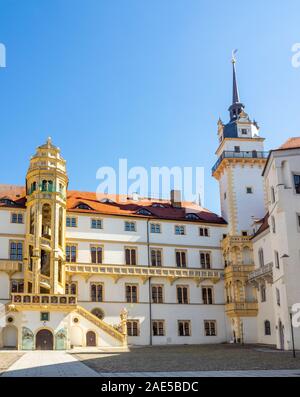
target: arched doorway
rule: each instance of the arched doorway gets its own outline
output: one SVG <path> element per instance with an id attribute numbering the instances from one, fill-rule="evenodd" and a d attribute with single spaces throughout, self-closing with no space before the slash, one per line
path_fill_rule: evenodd
<path id="1" fill-rule="evenodd" d="M 91 331 L 88 331 L 86 335 L 86 346 L 91 346 L 89 347 L 96 346 L 96 336 L 95 332 Z"/>
<path id="2" fill-rule="evenodd" d="M 46 329 L 41 329 L 36 335 L 36 349 L 39 350 L 53 350 L 53 335 L 51 331 Z"/>
<path id="3" fill-rule="evenodd" d="M 17 344 L 18 336 L 17 328 L 14 326 L 7 326 L 3 328 L 3 347 L 10 348 L 17 348 Z"/>

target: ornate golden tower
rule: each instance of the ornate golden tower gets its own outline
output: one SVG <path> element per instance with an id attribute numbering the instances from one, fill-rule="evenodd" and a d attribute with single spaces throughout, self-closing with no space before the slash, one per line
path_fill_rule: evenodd
<path id="1" fill-rule="evenodd" d="M 26 224 L 26 233 L 24 267 L 24 276 L 25 292 L 38 294 L 40 293 L 63 294 L 65 290 L 65 273 L 64 269 L 65 251 L 66 198 L 66 192 L 68 183 L 68 179 L 66 171 L 66 162 L 62 157 L 60 153 L 60 149 L 53 145 L 49 137 L 47 141 L 44 145 L 38 147 L 35 155 L 31 158 L 29 168 L 26 177 L 27 211 Z"/>

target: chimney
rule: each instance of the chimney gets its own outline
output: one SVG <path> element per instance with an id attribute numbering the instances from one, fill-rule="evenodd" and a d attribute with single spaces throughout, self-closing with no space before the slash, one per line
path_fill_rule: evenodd
<path id="1" fill-rule="evenodd" d="M 181 208 L 182 206 L 181 195 L 181 191 L 179 190 L 171 190 L 170 197 L 171 195 L 171 203 L 174 208 Z"/>

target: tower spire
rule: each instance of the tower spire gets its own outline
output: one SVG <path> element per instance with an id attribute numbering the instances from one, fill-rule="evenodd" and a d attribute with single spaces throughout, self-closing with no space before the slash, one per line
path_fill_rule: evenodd
<path id="1" fill-rule="evenodd" d="M 232 57 L 233 77 L 233 87 L 232 104 L 229 109 L 230 115 L 230 119 L 231 121 L 236 120 L 241 112 L 244 108 L 244 106 L 240 101 L 238 86 L 236 70 L 236 58 L 235 56 L 237 52 L 235 49 L 232 53 Z"/>

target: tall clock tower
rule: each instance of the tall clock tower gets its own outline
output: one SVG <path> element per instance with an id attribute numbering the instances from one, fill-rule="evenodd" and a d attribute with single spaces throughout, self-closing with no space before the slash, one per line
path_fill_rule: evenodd
<path id="1" fill-rule="evenodd" d="M 251 343 L 246 332 L 249 330 L 249 337 L 255 326 L 251 322 L 251 318 L 257 315 L 256 291 L 247 283 L 248 273 L 254 269 L 251 236 L 254 219 L 261 219 L 266 213 L 266 202 L 262 171 L 268 154 L 264 151 L 264 138 L 259 136 L 259 127 L 256 121 L 252 121 L 245 111 L 245 107 L 240 99 L 237 80 L 236 67 L 236 58 L 232 57 L 233 83 L 232 103 L 229 109 L 229 122 L 225 124 L 219 119 L 218 124 L 218 137 L 219 145 L 216 152 L 218 159 L 212 170 L 212 174 L 219 182 L 222 215 L 228 223 L 228 235 L 222 240 L 222 245 L 225 268 L 226 312 L 230 320 L 232 333 L 230 338 L 237 342 L 246 340 Z"/>

